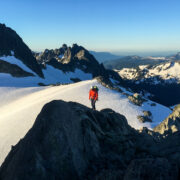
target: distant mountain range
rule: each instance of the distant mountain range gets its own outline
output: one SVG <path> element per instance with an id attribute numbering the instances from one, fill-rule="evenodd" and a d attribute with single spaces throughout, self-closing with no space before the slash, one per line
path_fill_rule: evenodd
<path id="1" fill-rule="evenodd" d="M 109 69 L 115 69 L 120 70 L 124 68 L 135 68 L 139 66 L 140 65 L 156 65 L 164 62 L 171 61 L 176 61 L 180 60 L 180 53 L 178 53 L 176 54 L 171 56 L 159 57 L 154 57 L 150 56 L 146 57 L 134 56 L 127 56 L 113 60 L 108 60 L 110 61 L 103 62 L 104 66 Z"/>
<path id="2" fill-rule="evenodd" d="M 107 52 L 103 52 L 89 51 L 98 61 L 98 62 L 103 63 L 101 62 L 105 63 L 103 62 L 117 59 L 124 57 L 122 56 L 114 55 L 114 54 Z"/>
<path id="3" fill-rule="evenodd" d="M 124 85 L 131 88 L 132 90 L 143 94 L 143 95 L 147 94 L 149 97 L 151 99 L 167 106 L 171 106 L 171 105 L 180 103 L 180 61 L 177 60 L 175 61 L 176 58 L 171 58 L 171 61 L 167 61 L 163 63 L 156 65 L 147 65 L 139 66 L 135 68 L 125 68 L 121 70 L 117 70 L 117 71 L 123 80 Z M 174 56 L 172 57 L 176 57 L 178 56 Z"/>

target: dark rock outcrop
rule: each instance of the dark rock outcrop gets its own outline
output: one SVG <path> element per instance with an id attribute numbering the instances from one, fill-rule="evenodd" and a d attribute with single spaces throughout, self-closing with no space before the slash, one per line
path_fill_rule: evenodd
<path id="1" fill-rule="evenodd" d="M 152 118 L 151 120 L 148 116 L 144 116 L 138 115 L 137 117 L 139 121 L 139 122 L 143 123 L 148 122 L 152 122 Z"/>
<path id="2" fill-rule="evenodd" d="M 177 179 L 180 167 L 179 160 L 180 151 L 176 149 L 180 147 L 180 141 L 177 141 L 179 134 L 169 136 L 167 142 L 163 138 L 163 142 L 144 132 L 140 133 L 129 126 L 125 117 L 109 109 L 105 109 L 99 112 L 90 109 L 80 104 L 72 102 L 56 101 L 52 101 L 44 106 L 41 112 L 38 116 L 32 128 L 18 144 L 14 146 L 2 165 L 0 169 L 0 180 L 31 180 L 35 179 L 52 180 L 96 179 L 101 180 L 107 179 L 108 180 L 128 178 L 135 179 L 150 179 L 152 176 L 154 180 L 163 178 L 165 175 L 167 179 Z M 176 143 L 172 144 L 172 139 L 176 139 Z M 162 148 L 166 148 L 161 153 Z M 166 165 L 166 171 L 163 170 Z"/>
<path id="3" fill-rule="evenodd" d="M 22 140 L 14 147 L 2 166 L 0 170 L 0 179 L 16 179 L 20 180 L 33 179 L 83 179 L 87 177 L 92 178 L 103 169 L 125 168 L 122 159 L 124 152 L 130 156 L 126 158 L 127 162 L 134 152 L 128 151 L 128 147 L 133 147 L 133 140 L 126 141 L 126 136 L 134 133 L 135 131 L 128 125 L 124 116 L 117 114 L 111 110 L 104 110 L 101 112 L 93 111 L 86 107 L 76 103 L 71 102 L 67 103 L 62 101 L 54 101 L 46 105 L 45 105 L 32 128 L 28 133 L 23 140 Z M 124 137 L 118 142 L 121 139 L 116 139 L 119 135 Z M 116 163 L 118 163 L 118 167 L 116 167 Z M 11 169 L 11 173 L 7 172 Z"/>
<path id="4" fill-rule="evenodd" d="M 31 69 L 41 77 L 43 77 L 43 74 L 41 69 L 33 55 L 31 51 L 28 47 L 19 36 L 15 31 L 10 28 L 5 26 L 4 24 L 0 24 L 0 57 L 3 56 L 11 56 L 13 51 L 15 57 L 20 60 L 28 67 Z"/>

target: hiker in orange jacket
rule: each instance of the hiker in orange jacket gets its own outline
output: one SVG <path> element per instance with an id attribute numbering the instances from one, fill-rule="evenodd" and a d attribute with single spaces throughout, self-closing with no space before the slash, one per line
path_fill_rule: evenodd
<path id="1" fill-rule="evenodd" d="M 97 86 L 92 86 L 89 92 L 89 100 L 91 100 L 91 105 L 93 110 L 97 109 L 95 108 L 95 104 L 98 99 L 98 90 Z"/>

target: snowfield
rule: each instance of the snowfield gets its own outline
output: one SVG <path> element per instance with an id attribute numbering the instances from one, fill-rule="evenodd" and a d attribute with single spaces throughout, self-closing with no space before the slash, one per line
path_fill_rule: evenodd
<path id="1" fill-rule="evenodd" d="M 27 132 L 32 126 L 37 116 L 45 104 L 53 100 L 61 99 L 67 101 L 72 101 L 80 103 L 90 107 L 90 101 L 88 100 L 88 96 L 89 90 L 92 85 L 97 85 L 99 88 L 99 100 L 96 105 L 98 110 L 106 108 L 110 108 L 117 112 L 124 115 L 127 119 L 129 124 L 134 128 L 138 129 L 144 126 L 152 128 L 163 120 L 171 113 L 170 109 L 164 106 L 157 104 L 154 106 L 149 105 L 153 102 L 148 101 L 142 105 L 142 107 L 137 106 L 131 103 L 126 96 L 113 90 L 108 89 L 102 86 L 95 80 L 87 80 L 82 82 L 66 85 L 57 86 L 35 87 L 2 87 L 0 82 L 0 147 L 0 164 L 2 163 L 10 150 L 12 145 L 15 145 Z M 137 115 L 143 115 L 143 110 L 148 110 L 152 112 L 153 118 L 153 123 L 148 123 L 142 124 L 138 122 Z"/>

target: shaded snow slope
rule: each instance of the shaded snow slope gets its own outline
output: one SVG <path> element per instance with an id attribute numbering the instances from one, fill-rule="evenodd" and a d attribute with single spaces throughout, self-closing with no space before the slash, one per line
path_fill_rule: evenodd
<path id="1" fill-rule="evenodd" d="M 106 88 L 102 86 L 95 80 L 91 80 L 87 81 L 83 81 L 78 83 L 68 85 L 49 87 L 18 88 L 8 87 L 0 88 L 0 108 L 0 148 L 1 155 L 0 158 L 0 165 L 4 159 L 7 155 L 10 150 L 11 146 L 16 144 L 27 132 L 32 126 L 37 116 L 45 104 L 55 99 L 61 99 L 67 101 L 73 101 L 78 102 L 90 107 L 90 102 L 88 99 L 88 94 L 89 90 L 92 85 L 98 85 L 99 89 L 99 100 L 97 103 L 97 109 L 100 110 L 106 108 L 110 108 L 126 116 L 129 124 L 135 128 L 139 128 L 145 126 L 152 128 L 167 117 L 172 111 L 167 108 L 158 104 L 155 106 L 150 106 L 151 101 L 144 103 L 142 107 L 137 106 L 133 104 L 128 100 L 126 96 L 121 94 L 117 92 Z M 140 124 L 137 119 L 137 115 L 143 115 L 142 110 L 150 110 L 153 115 L 153 123 Z"/>
<path id="2" fill-rule="evenodd" d="M 18 66 L 24 70 L 24 71 L 29 72 L 35 75 L 35 72 L 33 71 L 24 64 L 23 62 L 12 55 L 13 56 L 2 56 L 1 55 L 0 60 L 3 60 L 11 64 L 14 64 Z M 13 50 L 11 53 L 14 54 Z"/>

